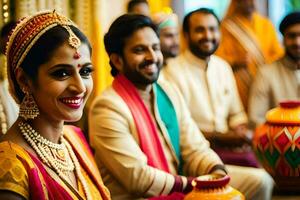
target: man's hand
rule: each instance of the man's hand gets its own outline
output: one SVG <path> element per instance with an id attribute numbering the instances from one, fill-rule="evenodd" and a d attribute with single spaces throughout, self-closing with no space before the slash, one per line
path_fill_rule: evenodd
<path id="1" fill-rule="evenodd" d="M 235 133 L 242 139 L 247 143 L 251 144 L 253 135 L 253 132 L 250 130 L 248 128 L 246 124 L 240 124 L 233 128 L 233 132 Z"/>
<path id="2" fill-rule="evenodd" d="M 213 148 L 216 146 L 219 147 L 235 147 L 242 146 L 246 144 L 251 144 L 252 140 L 252 132 L 248 129 L 246 124 L 240 124 L 231 130 L 226 133 L 210 132 L 202 132 L 207 140 L 210 142 Z"/>

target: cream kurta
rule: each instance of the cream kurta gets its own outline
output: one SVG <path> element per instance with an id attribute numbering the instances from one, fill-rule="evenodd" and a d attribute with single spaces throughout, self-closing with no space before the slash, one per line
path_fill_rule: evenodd
<path id="1" fill-rule="evenodd" d="M 89 117 L 89 127 L 91 142 L 95 150 L 95 158 L 99 167 L 105 184 L 109 189 L 114 200 L 130 200 L 141 199 L 153 196 L 157 196 L 161 193 L 165 194 L 169 193 L 174 183 L 174 176 L 172 175 L 147 165 L 147 158 L 141 150 L 139 146 L 138 134 L 133 117 L 127 105 L 111 86 L 102 95 L 97 97 L 92 104 Z M 180 145 L 182 158 L 184 162 L 183 170 L 187 176 L 197 176 L 208 173 L 216 164 L 223 164 L 218 156 L 209 148 L 209 144 L 202 135 L 193 121 L 178 90 L 161 81 L 161 85 L 173 103 L 177 115 L 180 131 Z M 157 105 L 155 103 L 154 108 L 155 119 L 161 130 L 162 136 L 166 143 L 164 151 L 168 151 L 176 162 L 172 163 L 167 163 L 173 168 L 178 169 L 178 162 L 173 149 L 165 126 L 159 117 Z"/>
<path id="2" fill-rule="evenodd" d="M 228 121 L 230 128 L 243 123 L 247 123 L 247 118 L 242 106 L 238 93 L 234 77 L 231 69 L 227 62 L 216 56 L 212 55 L 207 65 L 205 61 L 194 56 L 191 52 L 187 50 L 181 55 L 176 58 L 169 60 L 167 66 L 163 70 L 164 77 L 176 85 L 180 90 L 191 112 L 193 118 L 196 122 L 200 130 L 207 132 L 213 132 L 215 131 L 225 133 L 228 131 Z"/>
<path id="3" fill-rule="evenodd" d="M 271 64 L 261 67 L 252 86 L 249 105 L 249 118 L 256 126 L 265 122 L 265 115 L 267 111 L 274 107 L 278 106 L 280 101 L 289 100 L 300 100 L 300 69 L 297 70 L 297 66 L 289 57 L 285 57 Z"/>

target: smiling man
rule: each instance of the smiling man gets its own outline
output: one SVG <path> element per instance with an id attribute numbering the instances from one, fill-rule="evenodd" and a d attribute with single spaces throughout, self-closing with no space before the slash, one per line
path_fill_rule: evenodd
<path id="1" fill-rule="evenodd" d="M 164 58 L 164 65 L 166 65 L 168 59 L 176 57 L 179 53 L 179 35 L 178 18 L 176 14 L 174 13 L 167 13 L 162 12 L 154 14 L 153 18 L 153 22 L 157 25 L 159 34 L 161 50 L 162 53 Z"/>
<path id="2" fill-rule="evenodd" d="M 218 18 L 211 9 L 201 8 L 186 15 L 183 22 L 183 28 L 187 49 L 180 55 L 176 58 L 169 60 L 167 65 L 163 70 L 164 78 L 177 86 L 181 92 L 200 131 L 201 130 L 225 163 L 234 165 L 227 165 L 227 168 L 232 178 L 230 184 L 238 189 L 245 194 L 246 199 L 254 199 L 266 200 L 270 199 L 272 190 L 272 181 L 270 177 L 264 170 L 248 167 L 237 166 L 237 165 L 256 166 L 255 158 L 250 146 L 246 141 L 248 140 L 247 119 L 237 89 L 234 77 L 231 68 L 227 62 L 217 56 L 213 55 L 218 47 L 220 39 L 219 22 Z M 247 185 L 251 185 L 251 187 L 244 187 Z"/>
<path id="3" fill-rule="evenodd" d="M 289 100 L 300 100 L 300 11 L 288 14 L 282 21 L 280 25 L 280 31 L 283 35 L 283 39 L 285 48 L 285 56 L 271 64 L 261 67 L 253 84 L 250 95 L 249 113 L 250 119 L 253 125 L 257 126 L 265 122 L 265 115 L 268 110 L 277 106 L 278 106 L 280 101 Z"/>
<path id="4" fill-rule="evenodd" d="M 106 50 L 110 58 L 111 72 L 114 77 L 113 84 L 100 96 L 95 99 L 90 110 L 89 123 L 92 144 L 95 149 L 95 157 L 103 175 L 103 179 L 110 191 L 114 200 L 129 200 L 146 199 L 161 196 L 157 199 L 183 199 L 185 193 L 190 192 L 192 177 L 211 173 L 226 174 L 223 164 L 217 155 L 209 147 L 208 143 L 199 131 L 192 119 L 179 92 L 167 83 L 157 81 L 163 61 L 159 40 L 155 27 L 150 18 L 142 15 L 123 15 L 114 21 L 104 39 Z"/>
<path id="5" fill-rule="evenodd" d="M 247 121 L 247 117 L 243 109 L 236 87 L 236 85 L 232 71 L 227 62 L 217 56 L 213 55 L 218 47 L 220 39 L 219 21 L 213 11 L 205 8 L 201 8 L 190 13 L 184 18 L 183 28 L 187 49 L 175 59 L 170 59 L 167 67 L 163 69 L 163 74 L 180 89 L 189 108 L 193 118 L 196 122 L 199 128 L 212 143 L 212 139 L 223 136 L 225 133 L 232 138 L 240 141 L 244 138 L 246 141 L 247 131 L 246 127 Z"/>

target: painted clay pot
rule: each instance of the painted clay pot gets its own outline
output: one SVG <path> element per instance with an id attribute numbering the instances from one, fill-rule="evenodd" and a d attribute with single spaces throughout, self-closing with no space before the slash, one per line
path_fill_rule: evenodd
<path id="1" fill-rule="evenodd" d="M 205 176 L 200 176 L 193 180 L 192 185 L 193 185 L 193 189 L 189 194 L 188 193 L 184 199 L 185 200 L 244 200 L 245 198 L 240 192 L 228 185 L 230 178 L 228 175 L 224 176 L 218 175 L 203 175 Z"/>
<path id="2" fill-rule="evenodd" d="M 279 107 L 273 109 L 267 112 L 266 117 L 266 123 L 258 127 L 255 132 L 253 139 L 253 145 L 256 155 L 265 169 L 271 174 L 275 181 L 277 186 L 280 191 L 286 191 L 295 192 L 299 191 L 300 181 L 300 105 L 300 101 L 287 101 L 285 102 L 281 102 Z"/>

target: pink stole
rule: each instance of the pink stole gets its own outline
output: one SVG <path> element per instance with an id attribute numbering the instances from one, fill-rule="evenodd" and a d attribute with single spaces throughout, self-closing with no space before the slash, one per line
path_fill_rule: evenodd
<path id="1" fill-rule="evenodd" d="M 66 189 L 50 176 L 40 161 L 34 156 L 27 152 L 31 159 L 24 159 L 27 169 L 30 188 L 30 198 L 33 199 L 45 200 L 50 199 L 56 200 L 60 199 L 65 200 L 70 200 L 74 199 L 66 190 Z M 105 187 L 103 183 L 99 172 L 90 149 L 84 137 L 79 128 L 72 126 L 64 126 L 64 135 L 71 145 L 74 151 L 81 166 L 87 173 L 91 179 L 98 189 L 100 193 L 103 200 L 109 200 L 110 196 L 108 191 L 104 189 Z"/>
<path id="2" fill-rule="evenodd" d="M 103 189 L 105 188 L 99 170 L 95 161 L 94 158 L 93 154 L 80 128 L 78 128 L 74 126 L 71 126 L 67 125 L 69 126 L 64 126 L 64 135 L 67 140 L 68 140 L 72 147 L 82 168 L 84 168 L 87 173 L 97 187 L 101 195 L 103 200 L 108 200 L 110 199 L 108 190 Z"/>
<path id="3" fill-rule="evenodd" d="M 33 199 L 45 200 L 47 199 L 54 200 L 58 200 L 62 199 L 67 200 L 71 200 L 73 199 L 71 195 L 57 182 L 50 176 L 48 174 L 41 162 L 34 156 L 30 154 L 31 160 L 35 163 L 36 167 L 37 168 L 33 168 L 29 173 L 28 171 L 30 190 L 30 198 Z"/>
<path id="4" fill-rule="evenodd" d="M 142 150 L 147 157 L 148 161 L 148 165 L 169 173 L 169 170 L 167 162 L 160 139 L 158 134 L 156 125 L 151 116 L 134 85 L 123 75 L 117 75 L 114 80 L 112 85 L 115 90 L 121 97 L 127 105 L 130 110 L 134 120 L 137 129 L 139 140 L 141 150 Z"/>

